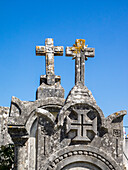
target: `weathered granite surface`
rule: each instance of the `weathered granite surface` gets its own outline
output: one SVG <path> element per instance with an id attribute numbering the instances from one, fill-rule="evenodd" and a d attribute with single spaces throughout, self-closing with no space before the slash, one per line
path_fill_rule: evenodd
<path id="1" fill-rule="evenodd" d="M 38 54 L 43 55 L 51 62 L 46 65 L 46 69 L 52 68 L 43 76 L 41 76 L 40 85 L 37 90 L 37 95 L 36 100 L 32 102 L 22 101 L 16 97 L 12 97 L 11 106 L 10 108 L 1 108 L 5 113 L 5 109 L 9 113 L 8 124 L 8 131 L 15 146 L 15 169 L 20 170 L 93 170 L 91 169 L 100 170 L 124 170 L 123 159 L 123 116 L 127 114 L 125 110 L 114 113 L 106 118 L 105 118 L 103 113 L 97 104 L 91 92 L 84 84 L 84 63 L 87 57 L 94 57 L 94 48 L 86 48 L 84 40 L 76 40 L 76 44 L 71 48 L 67 48 L 66 54 L 74 57 L 76 61 L 75 86 L 71 89 L 65 101 L 64 96 L 64 90 L 61 86 L 59 76 L 55 76 L 53 66 L 54 66 L 53 59 L 56 50 L 53 46 L 53 40 L 49 39 L 46 42 L 45 46 L 37 47 Z M 62 47 L 60 52 L 62 56 Z M 50 50 L 46 49 L 50 48 Z"/>
<path id="2" fill-rule="evenodd" d="M 124 137 L 123 150 L 124 154 L 123 155 L 123 161 L 125 165 L 126 169 L 127 170 L 128 170 L 128 138 L 126 138 Z"/>
<path id="3" fill-rule="evenodd" d="M 63 101 L 64 95 L 64 90 L 60 83 L 61 83 L 61 79 L 60 76 L 56 76 L 54 77 L 55 79 L 55 83 L 51 85 L 49 85 L 47 84 L 47 80 L 46 75 L 41 75 L 40 80 L 40 85 L 37 90 L 36 95 L 36 99 L 45 99 L 47 97 L 57 97 L 62 98 Z"/>
<path id="4" fill-rule="evenodd" d="M 3 145 L 5 145 L 13 143 L 9 134 L 8 133 L 7 125 L 8 123 L 9 109 L 9 107 L 0 107 L 0 146 Z"/>

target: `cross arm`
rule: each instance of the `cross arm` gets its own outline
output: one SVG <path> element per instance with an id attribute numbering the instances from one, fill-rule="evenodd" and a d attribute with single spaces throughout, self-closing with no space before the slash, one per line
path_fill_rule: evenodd
<path id="1" fill-rule="evenodd" d="M 87 57 L 94 57 L 95 55 L 95 48 L 90 48 L 86 47 L 84 50 L 84 55 Z"/>
<path id="2" fill-rule="evenodd" d="M 54 46 L 54 55 L 57 56 L 63 56 L 63 46 Z"/>
<path id="3" fill-rule="evenodd" d="M 45 56 L 46 53 L 45 46 L 36 46 L 36 55 L 39 56 Z"/>
<path id="4" fill-rule="evenodd" d="M 66 56 L 75 56 L 77 54 L 77 50 L 76 47 L 66 47 Z"/>
<path id="5" fill-rule="evenodd" d="M 39 56 L 45 56 L 47 52 L 54 52 L 54 55 L 57 56 L 62 56 L 63 54 L 63 46 L 54 46 L 56 47 L 50 48 L 47 49 L 45 46 L 36 46 L 36 55 Z M 53 51 L 53 48 L 55 49 Z"/>

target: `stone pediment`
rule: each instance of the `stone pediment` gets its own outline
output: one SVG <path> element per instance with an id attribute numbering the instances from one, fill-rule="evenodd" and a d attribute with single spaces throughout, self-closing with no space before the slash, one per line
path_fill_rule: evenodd
<path id="1" fill-rule="evenodd" d="M 102 111 L 96 103 L 96 102 L 90 90 L 85 86 L 84 86 L 80 83 L 76 85 L 70 90 L 69 94 L 66 100 L 64 105 L 60 111 L 58 115 L 58 125 L 62 125 L 66 116 L 68 116 L 70 112 L 69 110 L 74 107 L 74 109 L 88 110 L 88 112 L 90 108 L 90 112 L 94 111 L 97 116 L 98 116 L 98 120 L 104 119 L 104 115 Z"/>
<path id="2" fill-rule="evenodd" d="M 95 139 L 94 140 L 95 136 L 97 140 L 98 136 L 100 138 L 104 136 L 105 134 L 107 135 L 111 130 L 111 133 L 112 137 L 115 133 L 118 133 L 118 130 L 121 125 L 121 124 L 123 117 L 126 113 L 126 111 L 122 111 L 114 113 L 106 118 L 105 118 L 103 113 L 101 109 L 100 109 L 91 93 L 86 86 L 79 85 L 75 85 L 69 93 L 64 105 L 60 111 L 58 115 L 58 126 L 61 126 L 63 130 L 63 136 L 67 138 L 69 138 L 73 141 L 71 143 L 74 141 L 78 143 L 84 142 L 87 143 L 92 141 L 92 139 L 94 143 Z M 121 138 L 121 131 L 118 137 L 120 136 Z"/>

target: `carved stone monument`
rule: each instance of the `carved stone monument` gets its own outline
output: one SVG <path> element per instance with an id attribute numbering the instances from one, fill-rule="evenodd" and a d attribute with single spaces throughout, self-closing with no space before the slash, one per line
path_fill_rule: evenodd
<path id="1" fill-rule="evenodd" d="M 45 46 L 36 46 L 36 55 L 41 56 L 45 55 L 46 66 L 46 75 L 42 75 L 40 79 L 40 85 L 38 89 L 37 88 L 37 93 L 36 98 L 39 99 L 49 97 L 55 97 L 64 98 L 64 89 L 61 87 L 60 82 L 61 81 L 60 76 L 55 76 L 54 71 L 54 56 L 62 56 L 63 54 L 63 46 L 53 46 L 53 39 L 51 38 L 49 38 L 45 40 Z"/>
<path id="2" fill-rule="evenodd" d="M 37 90 L 36 100 L 32 102 L 22 101 L 15 97 L 12 97 L 11 106 L 9 110 L 8 127 L 8 131 L 15 146 L 15 169 L 20 170 L 122 170 L 124 166 L 123 163 L 123 117 L 126 113 L 125 110 L 114 113 L 106 118 L 105 118 L 103 113 L 97 104 L 90 90 L 84 85 L 85 69 L 85 61 L 89 57 L 94 57 L 95 52 L 94 48 L 88 48 L 85 44 L 85 40 L 81 39 L 77 39 L 73 47 L 66 47 L 66 56 L 72 56 L 75 61 L 75 86 L 71 89 L 65 101 L 64 96 L 64 90 L 61 85 L 60 76 L 56 76 L 54 72 L 54 56 L 59 55 L 59 56 L 63 55 L 63 47 L 53 46 L 53 39 L 49 38 L 45 40 L 45 46 L 36 46 L 36 55 L 45 55 L 46 61 L 46 75 L 42 75 L 40 79 L 40 85 Z"/>

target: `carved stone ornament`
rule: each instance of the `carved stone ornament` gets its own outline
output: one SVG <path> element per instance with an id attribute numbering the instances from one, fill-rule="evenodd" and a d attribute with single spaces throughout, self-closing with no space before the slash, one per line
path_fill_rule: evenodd
<path id="1" fill-rule="evenodd" d="M 72 141 L 75 141 L 90 142 L 94 137 L 97 133 L 97 117 L 94 117 L 92 121 L 88 116 L 88 112 L 89 114 L 90 110 L 82 110 L 82 108 L 80 109 L 75 109 L 73 108 L 69 116 L 67 116 L 67 133 L 69 133 L 69 135 L 72 139 Z M 76 133 L 73 133 L 74 132 Z"/>

